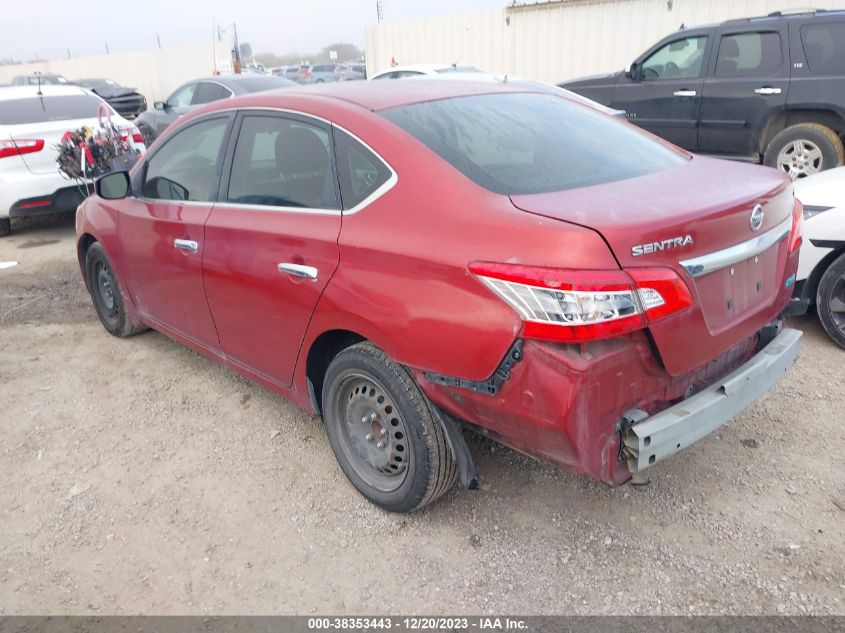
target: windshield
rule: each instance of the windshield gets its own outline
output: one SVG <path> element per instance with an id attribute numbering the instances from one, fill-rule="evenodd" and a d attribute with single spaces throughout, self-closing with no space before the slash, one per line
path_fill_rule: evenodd
<path id="1" fill-rule="evenodd" d="M 272 76 L 259 77 L 239 79 L 237 85 L 241 87 L 247 92 L 257 92 L 291 86 L 294 83 L 282 77 Z"/>
<path id="2" fill-rule="evenodd" d="M 0 100 L 0 125 L 16 125 L 40 122 L 96 118 L 98 110 L 103 101 L 92 95 L 86 94 L 72 95 L 33 97 L 20 99 Z"/>
<path id="3" fill-rule="evenodd" d="M 684 162 L 685 155 L 664 145 L 628 124 L 566 99 L 547 94 L 525 93 L 506 93 L 463 97 L 420 103 L 383 110 L 380 114 L 411 134 L 476 183 L 494 192 L 509 195 L 542 193 L 570 189 L 631 178 L 659 171 Z"/>

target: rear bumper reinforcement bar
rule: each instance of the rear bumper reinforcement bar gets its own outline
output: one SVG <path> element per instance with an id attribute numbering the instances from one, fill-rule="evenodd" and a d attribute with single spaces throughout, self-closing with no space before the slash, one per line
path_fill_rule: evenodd
<path id="1" fill-rule="evenodd" d="M 687 399 L 663 411 L 623 428 L 623 454 L 627 458 L 629 470 L 633 473 L 639 472 L 687 447 L 726 423 L 773 387 L 795 361 L 799 351 L 802 332 L 794 329 L 785 329 L 748 361 L 726 377 Z M 631 421 L 641 418 L 641 412 L 631 411 L 624 416 Z"/>

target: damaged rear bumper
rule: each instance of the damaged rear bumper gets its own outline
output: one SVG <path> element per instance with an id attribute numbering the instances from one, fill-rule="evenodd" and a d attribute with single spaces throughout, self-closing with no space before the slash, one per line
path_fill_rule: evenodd
<path id="1" fill-rule="evenodd" d="M 795 361 L 799 351 L 802 332 L 792 329 L 784 329 L 771 342 L 748 361 L 725 377 L 691 397 L 652 416 L 638 410 L 629 411 L 625 417 L 630 420 L 640 420 L 623 428 L 623 454 L 627 461 L 628 469 L 633 473 L 641 471 L 693 444 L 726 423 L 773 387 Z"/>

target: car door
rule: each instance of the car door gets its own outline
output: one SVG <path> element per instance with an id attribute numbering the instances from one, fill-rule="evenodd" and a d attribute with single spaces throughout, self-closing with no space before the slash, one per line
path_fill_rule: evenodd
<path id="1" fill-rule="evenodd" d="M 660 44 L 632 66 L 632 71 L 620 78 L 616 85 L 612 107 L 625 110 L 631 122 L 689 150 L 696 150 L 697 124 L 704 70 L 710 49 L 710 37 L 704 32 L 678 34 L 673 38 Z"/>
<path id="2" fill-rule="evenodd" d="M 202 274 L 202 260 L 205 248 L 204 226 L 216 197 L 223 160 L 225 140 L 234 118 L 232 114 L 218 114 L 195 121 L 178 130 L 148 156 L 133 177 L 132 195 L 122 209 L 118 227 L 127 273 L 126 279 L 130 294 L 144 318 L 204 347 L 219 349 L 217 335 L 205 295 Z"/>
<path id="3" fill-rule="evenodd" d="M 735 155 L 756 156 L 759 151 L 759 140 L 766 122 L 773 113 L 782 111 L 786 103 L 790 77 L 788 42 L 785 20 L 765 26 L 725 27 L 721 29 L 718 45 L 703 85 L 699 129 L 699 150 L 703 152 Z"/>
<path id="4" fill-rule="evenodd" d="M 281 386 L 290 386 L 299 349 L 312 313 L 321 294 L 337 267 L 341 211 L 333 154 L 331 126 L 314 118 L 268 111 L 248 111 L 238 115 L 236 141 L 229 150 L 225 170 L 229 179 L 205 226 L 204 286 L 223 351 L 231 362 Z"/>

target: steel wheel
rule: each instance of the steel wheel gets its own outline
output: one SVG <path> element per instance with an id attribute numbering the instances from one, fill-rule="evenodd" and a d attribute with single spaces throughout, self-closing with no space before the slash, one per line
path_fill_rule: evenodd
<path id="1" fill-rule="evenodd" d="M 104 261 L 99 260 L 94 263 L 93 269 L 94 275 L 91 282 L 94 286 L 94 297 L 100 309 L 100 314 L 107 320 L 110 325 L 116 324 L 119 317 L 119 307 L 115 295 L 115 280 L 111 270 Z"/>
<path id="2" fill-rule="evenodd" d="M 411 459 L 411 452 L 407 450 L 407 431 L 401 414 L 385 388 L 374 378 L 360 374 L 350 374 L 343 379 L 339 386 L 333 407 L 336 418 L 343 421 L 340 434 L 341 446 L 355 472 L 369 485 L 383 492 L 394 491 L 402 485 Z"/>
<path id="3" fill-rule="evenodd" d="M 822 150 L 817 144 L 805 139 L 799 139 L 783 147 L 777 156 L 777 167 L 789 174 L 792 179 L 805 177 L 820 172 L 824 164 Z"/>

